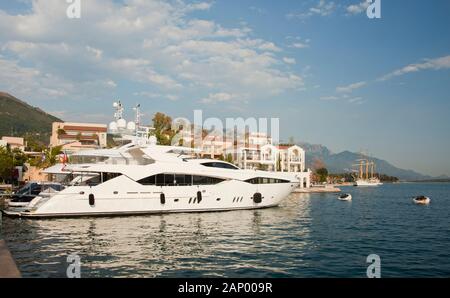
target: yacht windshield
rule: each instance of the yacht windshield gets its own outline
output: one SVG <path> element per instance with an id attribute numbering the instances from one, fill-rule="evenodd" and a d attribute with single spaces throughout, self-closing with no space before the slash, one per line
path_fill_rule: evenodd
<path id="1" fill-rule="evenodd" d="M 105 162 L 108 158 L 109 157 L 103 156 L 97 156 L 79 155 L 75 155 L 70 157 L 70 163 L 75 164 L 92 164 L 101 163 Z"/>
<path id="2" fill-rule="evenodd" d="M 203 166 L 210 167 L 218 168 L 231 169 L 237 169 L 239 168 L 231 164 L 222 162 L 205 162 L 207 163 L 202 163 Z"/>
<path id="3" fill-rule="evenodd" d="M 70 163 L 73 164 L 121 164 L 132 165 L 130 164 L 145 165 L 150 164 L 154 162 L 153 160 L 148 158 L 139 152 L 135 150 L 129 150 L 128 153 L 131 156 L 125 157 L 127 156 L 104 156 L 82 155 L 75 155 L 70 158 Z"/>

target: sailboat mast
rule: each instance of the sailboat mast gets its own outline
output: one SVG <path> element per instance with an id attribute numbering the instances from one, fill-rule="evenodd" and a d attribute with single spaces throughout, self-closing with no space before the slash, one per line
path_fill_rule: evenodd
<path id="1" fill-rule="evenodd" d="M 359 166 L 360 164 L 359 174 L 358 176 L 360 176 L 357 178 L 362 179 L 363 177 L 363 161 L 361 160 Z"/>
<path id="2" fill-rule="evenodd" d="M 365 174 L 366 180 L 369 178 L 369 161 L 367 160 L 365 160 L 366 170 Z"/>

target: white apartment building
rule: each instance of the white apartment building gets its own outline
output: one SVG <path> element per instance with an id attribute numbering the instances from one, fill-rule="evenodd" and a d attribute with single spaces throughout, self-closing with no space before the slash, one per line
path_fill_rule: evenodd
<path id="1" fill-rule="evenodd" d="M 203 157 L 216 158 L 222 157 L 226 158 L 227 153 L 232 151 L 233 147 L 233 143 L 231 140 L 227 140 L 223 135 L 219 134 L 211 134 L 204 137 L 202 141 L 202 153 L 201 153 Z"/>
<path id="2" fill-rule="evenodd" d="M 258 144 L 252 143 L 251 145 L 250 138 L 247 146 L 240 149 L 237 160 L 238 165 L 242 168 L 247 169 L 259 169 L 271 171 L 293 172 L 298 173 L 301 181 L 301 187 L 310 187 L 310 177 L 311 173 L 309 169 L 306 169 L 305 156 L 305 151 L 300 147 L 296 145 L 272 145 L 270 138 L 266 137 L 267 142 L 263 142 L 264 136 L 260 134 Z M 264 145 L 258 145 L 264 143 Z"/>
<path id="3" fill-rule="evenodd" d="M 241 139 L 236 141 L 231 138 L 227 138 L 223 135 L 219 133 L 210 133 L 201 139 L 201 151 L 200 156 L 208 158 L 215 158 L 226 157 L 231 152 L 235 164 L 244 169 L 260 169 L 270 171 L 274 171 L 293 172 L 297 173 L 301 182 L 301 187 L 310 187 L 310 170 L 306 168 L 305 157 L 305 151 L 300 147 L 296 145 L 273 145 L 272 140 L 266 133 L 248 133 L 241 137 Z M 185 146 L 188 146 L 194 139 L 192 133 L 181 133 Z"/>

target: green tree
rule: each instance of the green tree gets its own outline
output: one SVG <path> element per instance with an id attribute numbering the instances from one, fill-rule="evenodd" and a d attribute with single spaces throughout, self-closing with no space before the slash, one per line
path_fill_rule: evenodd
<path id="1" fill-rule="evenodd" d="M 10 178 L 11 176 L 11 172 L 13 168 L 13 160 L 12 155 L 9 150 L 5 147 L 4 146 L 0 146 L 0 179 L 3 181 Z"/>
<path id="2" fill-rule="evenodd" d="M 44 152 L 44 158 L 40 160 L 35 164 L 34 165 L 40 168 L 47 168 L 54 165 L 58 162 L 59 158 L 59 154 L 63 153 L 62 152 L 62 146 L 54 146 L 56 147 L 47 148 Z"/>
<path id="3" fill-rule="evenodd" d="M 14 148 L 11 152 L 14 166 L 23 166 L 26 161 L 27 163 L 28 158 L 27 157 L 20 149 L 16 148 Z"/>
<path id="4" fill-rule="evenodd" d="M 172 118 L 160 112 L 157 112 L 152 119 L 153 123 L 154 130 L 154 134 L 157 139 L 158 143 L 161 145 L 170 145 L 173 137 L 175 133 L 174 132 L 171 128 L 172 120 Z"/>
<path id="5" fill-rule="evenodd" d="M 43 142 L 37 139 L 31 134 L 27 134 L 24 138 L 27 144 L 26 149 L 26 151 L 41 152 L 44 150 L 45 150 L 46 146 Z"/>
<path id="6" fill-rule="evenodd" d="M 327 180 L 328 174 L 328 170 L 325 168 L 320 168 L 316 170 L 316 174 L 319 176 L 319 180 L 322 184 L 322 182 L 326 182 Z"/>
<path id="7" fill-rule="evenodd" d="M 60 128 L 57 130 L 57 135 L 59 136 L 67 133 L 66 132 L 64 129 Z"/>
<path id="8" fill-rule="evenodd" d="M 12 172 L 15 166 L 23 166 L 27 160 L 27 156 L 19 149 L 15 147 L 12 151 L 9 147 L 0 146 L 0 180 L 4 181 L 4 180 L 12 178 L 11 177 Z"/>
<path id="9" fill-rule="evenodd" d="M 233 163 L 233 157 L 231 153 L 229 153 L 228 152 L 226 161 L 230 163 Z"/>

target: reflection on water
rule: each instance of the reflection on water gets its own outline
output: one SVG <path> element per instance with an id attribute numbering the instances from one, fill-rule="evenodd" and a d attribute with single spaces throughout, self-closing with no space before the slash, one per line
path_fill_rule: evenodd
<path id="1" fill-rule="evenodd" d="M 81 277 L 192 277 L 213 276 L 236 277 L 366 277 L 366 257 L 373 252 L 381 257 L 382 276 L 407 277 L 450 276 L 450 184 L 400 184 L 371 188 L 344 188 L 354 196 L 351 202 L 338 201 L 336 194 L 298 194 L 289 196 L 279 207 L 266 209 L 202 213 L 185 213 L 129 217 L 90 218 L 34 220 L 3 218 L 3 233 L 24 277 L 65 277 L 67 268 L 66 256 L 76 252 L 81 258 Z M 428 194 L 433 202 L 428 206 L 418 206 L 412 203 L 411 194 Z"/>
<path id="2" fill-rule="evenodd" d="M 260 276 L 285 276 L 298 267 L 300 260 L 295 257 L 286 258 L 285 252 L 295 251 L 308 244 L 309 199 L 299 201 L 291 196 L 279 207 L 268 209 L 205 213 L 185 213 L 129 217 L 75 218 L 43 220 L 4 219 L 4 234 L 8 234 L 8 243 L 24 276 L 65 276 L 67 267 L 66 258 L 68 254 L 75 253 L 81 257 L 81 273 L 83 277 L 94 276 L 144 276 L 148 277 L 165 276 L 237 276 L 258 274 Z M 299 239 L 295 244 L 285 240 L 293 237 Z"/>

